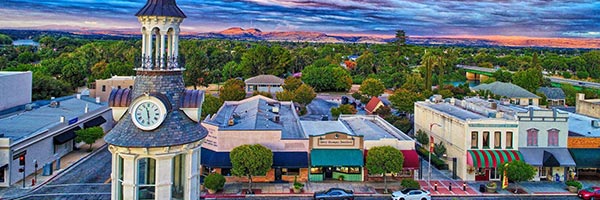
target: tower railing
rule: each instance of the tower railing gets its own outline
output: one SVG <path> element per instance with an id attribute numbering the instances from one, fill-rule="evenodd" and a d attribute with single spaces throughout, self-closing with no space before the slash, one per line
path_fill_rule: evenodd
<path id="1" fill-rule="evenodd" d="M 153 58 L 149 56 L 142 56 L 141 66 L 135 68 L 134 70 L 139 71 L 183 71 L 186 69 L 179 65 L 179 63 L 181 59 L 178 57 L 174 56 L 170 56 L 159 58 Z"/>

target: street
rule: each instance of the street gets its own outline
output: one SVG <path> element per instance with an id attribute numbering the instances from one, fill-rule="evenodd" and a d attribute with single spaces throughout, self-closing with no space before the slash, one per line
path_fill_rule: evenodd
<path id="1" fill-rule="evenodd" d="M 332 107 L 336 107 L 340 105 L 330 102 L 320 98 L 316 98 L 308 105 L 307 106 L 307 115 L 301 116 L 300 118 L 301 120 L 316 121 L 320 121 L 324 115 L 328 116 L 329 120 L 331 120 L 331 113 L 330 111 Z"/>

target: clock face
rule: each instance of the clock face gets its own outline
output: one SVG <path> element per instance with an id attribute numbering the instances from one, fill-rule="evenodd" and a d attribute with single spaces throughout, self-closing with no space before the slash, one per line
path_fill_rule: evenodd
<path id="1" fill-rule="evenodd" d="M 152 130 L 156 128 L 161 124 L 164 119 L 166 110 L 164 106 L 160 100 L 149 99 L 145 99 L 135 103 L 132 111 L 131 112 L 131 116 L 134 123 L 137 127 L 143 130 Z"/>

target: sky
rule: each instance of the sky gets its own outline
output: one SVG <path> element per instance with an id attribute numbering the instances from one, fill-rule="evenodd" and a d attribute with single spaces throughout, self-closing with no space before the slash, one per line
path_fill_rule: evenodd
<path id="1" fill-rule="evenodd" d="M 235 0 L 177 0 L 178 5 L 189 17 L 182 23 L 182 30 L 189 32 L 216 32 L 232 27 L 257 28 L 263 31 L 314 31 L 332 34 L 364 34 L 393 35 L 396 30 L 402 29 L 412 36 L 485 36 L 492 35 L 542 37 L 573 37 L 600 38 L 600 0 L 564 0 L 560 1 L 548 0 L 480 0 L 476 1 L 460 0 Z M 0 28 L 77 29 L 104 30 L 138 30 L 139 24 L 134 15 L 146 2 L 145 0 L 1 0 L 0 11 Z"/>

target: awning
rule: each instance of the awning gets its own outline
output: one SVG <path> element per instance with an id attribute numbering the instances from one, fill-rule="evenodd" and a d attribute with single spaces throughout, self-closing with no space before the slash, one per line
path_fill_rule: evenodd
<path id="1" fill-rule="evenodd" d="M 576 164 L 569 152 L 567 148 L 519 148 L 519 151 L 522 155 L 525 162 L 533 166 L 557 167 L 560 166 L 575 166 Z"/>
<path id="2" fill-rule="evenodd" d="M 577 168 L 600 168 L 600 149 L 596 148 L 592 149 L 569 149 L 570 152 L 576 164 Z"/>
<path id="3" fill-rule="evenodd" d="M 290 168 L 307 168 L 308 166 L 308 157 L 307 152 L 273 152 L 273 167 Z"/>
<path id="4" fill-rule="evenodd" d="M 8 166 L 8 164 L 3 164 L 5 165 L 0 166 L 0 170 L 3 170 L 7 168 Z"/>
<path id="5" fill-rule="evenodd" d="M 416 151 L 414 150 L 400 150 L 402 153 L 404 157 L 403 168 L 404 169 L 412 170 L 419 169 L 420 162 L 419 161 L 419 157 Z M 364 151 L 364 157 L 366 163 L 368 153 L 368 149 Z"/>
<path id="6" fill-rule="evenodd" d="M 84 128 L 94 127 L 95 126 L 99 126 L 106 122 L 106 120 L 101 116 L 99 116 L 89 121 L 84 123 Z"/>
<path id="7" fill-rule="evenodd" d="M 360 149 L 313 149 L 310 154 L 311 166 L 364 166 L 363 153 Z"/>
<path id="8" fill-rule="evenodd" d="M 54 137 L 54 144 L 62 144 L 66 142 L 75 138 L 76 136 L 75 130 L 76 131 L 82 129 L 78 126 L 75 126 L 75 127 L 68 130 Z"/>
<path id="9" fill-rule="evenodd" d="M 201 151 L 201 164 L 204 166 L 220 168 L 231 168 L 232 166 L 231 162 L 230 161 L 230 157 L 229 152 L 216 152 L 208 149 L 202 148 Z"/>
<path id="10" fill-rule="evenodd" d="M 481 168 L 495 168 L 499 165 L 503 163 L 508 162 L 515 160 L 522 160 L 522 156 L 519 151 L 513 150 L 467 150 L 467 164 L 474 167 Z"/>

